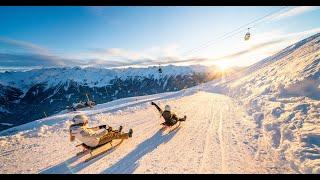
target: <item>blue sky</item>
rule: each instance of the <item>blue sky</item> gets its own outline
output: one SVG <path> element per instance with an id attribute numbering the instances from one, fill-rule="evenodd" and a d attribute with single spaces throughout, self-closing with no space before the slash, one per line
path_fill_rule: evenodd
<path id="1" fill-rule="evenodd" d="M 319 21 L 320 15 L 320 9 L 316 7 L 201 7 L 79 7 L 69 7 L 0 7 L 0 67 L 38 67 L 80 65 L 86 66 L 95 65 L 108 67 L 115 66 L 129 66 L 133 64 L 147 65 L 160 63 L 164 64 L 186 60 L 182 65 L 191 64 L 199 64 L 209 65 L 213 64 L 247 66 L 278 51 L 294 42 L 318 32 L 320 27 Z M 215 43 L 192 54 L 183 54 L 188 50 L 198 47 L 209 40 L 214 40 L 218 37 L 256 19 L 282 8 L 284 9 L 251 28 L 252 39 L 247 42 L 242 40 L 247 28 L 241 29 L 235 36 Z M 280 40 L 275 43 L 271 43 L 264 47 L 258 45 L 274 40 Z M 195 58 L 204 58 L 204 61 L 187 61 Z M 239 57 L 233 56 L 245 51 Z"/>

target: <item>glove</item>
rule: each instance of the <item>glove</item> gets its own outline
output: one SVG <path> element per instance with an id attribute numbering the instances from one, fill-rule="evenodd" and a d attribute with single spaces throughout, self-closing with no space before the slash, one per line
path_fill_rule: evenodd
<path id="1" fill-rule="evenodd" d="M 155 103 L 153 102 L 151 102 L 151 105 L 155 105 Z"/>

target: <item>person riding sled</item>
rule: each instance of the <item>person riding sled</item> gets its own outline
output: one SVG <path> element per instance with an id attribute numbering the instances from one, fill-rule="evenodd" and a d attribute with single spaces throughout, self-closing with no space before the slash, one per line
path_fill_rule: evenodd
<path id="1" fill-rule="evenodd" d="M 88 127 L 88 123 L 89 119 L 88 116 L 87 116 L 83 114 L 79 114 L 81 115 L 76 115 L 72 120 L 73 124 L 70 127 L 70 140 L 73 141 L 76 139 L 80 141 L 88 148 L 93 148 L 98 146 L 103 145 L 115 139 L 127 139 L 132 136 L 133 131 L 131 128 L 128 133 L 122 133 L 122 126 L 120 126 L 118 130 L 113 130 L 112 127 L 106 125 L 102 125 L 95 127 Z"/>
<path id="2" fill-rule="evenodd" d="M 160 125 L 172 126 L 174 125 L 179 121 L 184 121 L 186 120 L 186 116 L 185 116 L 182 118 L 178 118 L 177 115 L 171 112 L 171 107 L 168 105 L 166 105 L 164 111 L 156 104 L 153 102 L 151 102 L 151 105 L 154 105 L 157 109 L 163 118 L 164 118 L 165 122 Z"/>

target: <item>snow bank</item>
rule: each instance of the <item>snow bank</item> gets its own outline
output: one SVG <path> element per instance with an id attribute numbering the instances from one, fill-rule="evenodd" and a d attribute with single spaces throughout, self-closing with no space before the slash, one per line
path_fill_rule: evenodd
<path id="1" fill-rule="evenodd" d="M 217 83 L 212 89 L 223 89 L 221 92 L 229 95 L 239 100 L 246 108 L 248 113 L 252 118 L 260 129 L 261 137 L 261 144 L 268 144 L 272 151 L 282 157 L 285 162 L 289 162 L 296 171 L 302 173 L 320 173 L 320 146 L 319 142 L 320 136 L 320 72 L 320 33 L 292 46 L 265 60 L 254 65 L 241 74 L 240 78 L 230 78 L 229 81 Z"/>

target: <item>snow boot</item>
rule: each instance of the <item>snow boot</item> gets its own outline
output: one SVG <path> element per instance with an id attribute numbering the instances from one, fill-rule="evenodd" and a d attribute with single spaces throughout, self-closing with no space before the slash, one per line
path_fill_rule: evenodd
<path id="1" fill-rule="evenodd" d="M 186 114 L 184 117 L 179 119 L 179 121 L 185 121 L 186 119 Z"/>
<path id="2" fill-rule="evenodd" d="M 118 130 L 118 131 L 120 134 L 123 128 L 123 126 L 120 126 Z"/>
<path id="3" fill-rule="evenodd" d="M 131 139 L 133 132 L 133 131 L 134 130 L 130 129 L 128 135 Z"/>

